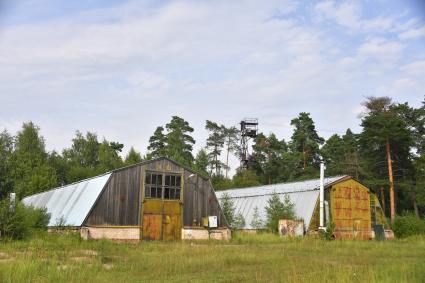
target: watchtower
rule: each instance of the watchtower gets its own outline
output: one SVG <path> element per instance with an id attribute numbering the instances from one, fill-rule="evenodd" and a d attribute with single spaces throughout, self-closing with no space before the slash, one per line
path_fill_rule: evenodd
<path id="1" fill-rule="evenodd" d="M 241 136 L 241 157 L 240 155 L 241 163 L 241 168 L 243 169 L 247 169 L 250 158 L 251 157 L 248 151 L 248 145 L 249 139 L 254 139 L 257 137 L 258 133 L 258 119 L 256 118 L 245 118 L 240 122 Z"/>

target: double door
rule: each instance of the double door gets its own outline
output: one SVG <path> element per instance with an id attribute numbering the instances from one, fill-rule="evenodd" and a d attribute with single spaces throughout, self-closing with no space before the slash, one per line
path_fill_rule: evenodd
<path id="1" fill-rule="evenodd" d="M 146 172 L 144 187 L 144 191 L 142 203 L 142 238 L 145 240 L 174 240 L 181 239 L 181 232 L 182 224 L 181 220 L 182 214 L 182 189 L 181 174 L 174 174 L 154 172 Z"/>

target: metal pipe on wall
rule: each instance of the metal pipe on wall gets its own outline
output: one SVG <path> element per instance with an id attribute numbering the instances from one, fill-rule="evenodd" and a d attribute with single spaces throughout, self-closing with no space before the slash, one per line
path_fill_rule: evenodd
<path id="1" fill-rule="evenodd" d="M 320 164 L 320 182 L 319 201 L 319 228 L 324 228 L 324 173 L 325 167 L 323 161 Z"/>

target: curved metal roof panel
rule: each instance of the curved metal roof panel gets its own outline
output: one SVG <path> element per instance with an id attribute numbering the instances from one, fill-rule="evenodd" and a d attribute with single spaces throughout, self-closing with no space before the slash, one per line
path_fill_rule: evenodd
<path id="1" fill-rule="evenodd" d="M 285 183 L 246 188 L 234 189 L 216 192 L 217 198 L 222 199 L 224 194 L 228 194 L 233 201 L 235 206 L 235 210 L 236 214 L 241 213 L 245 220 L 246 225 L 245 225 L 244 229 L 254 229 L 251 225 L 253 218 L 255 208 L 257 207 L 260 218 L 264 223 L 266 220 L 266 215 L 265 208 L 269 199 L 273 193 L 277 193 L 282 202 L 287 194 L 291 201 L 295 206 L 294 209 L 297 217 L 303 219 L 307 229 L 313 214 L 315 206 L 319 196 L 320 179 L 313 179 L 299 182 Z M 349 176 L 338 176 L 334 177 L 325 178 L 324 183 L 325 187 L 348 177 Z"/>
<path id="2" fill-rule="evenodd" d="M 37 208 L 47 208 L 47 212 L 51 215 L 48 226 L 56 226 L 60 220 L 65 221 L 61 224 L 72 226 L 81 226 L 106 184 L 112 173 L 103 175 L 71 184 L 24 198 L 22 201 L 25 205 Z"/>

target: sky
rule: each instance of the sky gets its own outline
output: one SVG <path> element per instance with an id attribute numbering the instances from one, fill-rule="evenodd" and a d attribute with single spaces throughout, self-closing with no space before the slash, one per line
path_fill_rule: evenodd
<path id="1" fill-rule="evenodd" d="M 157 126 L 165 125 L 174 114 L 186 119 L 195 130 L 195 152 L 206 145 L 205 119 L 211 120 L 227 126 L 236 126 L 245 117 L 259 118 L 259 130 L 266 134 L 273 132 L 280 138 L 289 139 L 293 130 L 289 122 L 301 112 L 310 112 L 320 136 L 327 138 L 335 133 L 342 134 L 350 127 L 355 133 L 360 131 L 361 102 L 368 96 L 390 96 L 395 102 L 406 102 L 418 108 L 425 96 L 425 0 L 299 1 L 131 1 L 97 0 L 76 1 L 60 0 L 0 0 L 0 130 L 6 129 L 14 135 L 25 121 L 32 121 L 40 127 L 48 150 L 60 150 L 70 146 L 76 130 L 97 132 L 99 138 L 124 143 L 126 152 L 132 145 L 144 155 L 150 137 Z"/>

